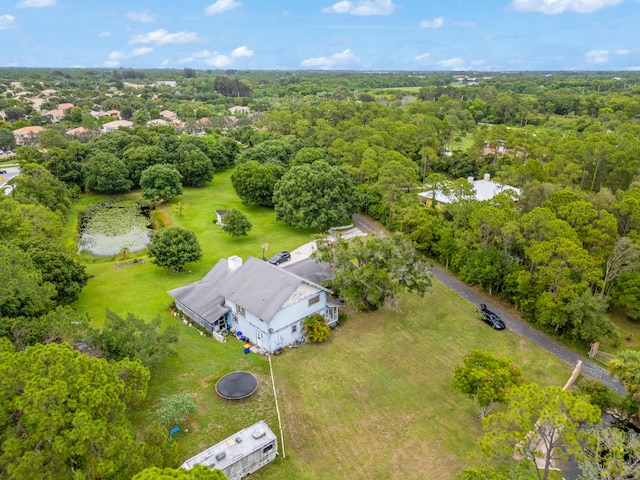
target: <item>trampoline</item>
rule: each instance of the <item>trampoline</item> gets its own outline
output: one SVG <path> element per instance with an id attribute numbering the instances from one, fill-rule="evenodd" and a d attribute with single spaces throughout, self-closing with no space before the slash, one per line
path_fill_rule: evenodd
<path id="1" fill-rule="evenodd" d="M 222 377 L 216 384 L 216 392 L 222 397 L 229 400 L 238 400 L 246 398 L 252 395 L 257 389 L 258 384 L 255 376 L 250 373 L 240 371 L 230 373 Z"/>

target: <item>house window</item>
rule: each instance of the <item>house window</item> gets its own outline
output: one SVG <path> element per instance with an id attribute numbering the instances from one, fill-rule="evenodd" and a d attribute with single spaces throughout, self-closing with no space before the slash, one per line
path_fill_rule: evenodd
<path id="1" fill-rule="evenodd" d="M 297 324 L 293 324 L 295 325 L 292 325 L 291 330 L 292 333 L 296 333 L 297 331 Z"/>
<path id="2" fill-rule="evenodd" d="M 313 297 L 309 299 L 308 304 L 308 306 L 311 306 L 319 302 L 320 300 L 320 295 Z"/>
<path id="3" fill-rule="evenodd" d="M 272 443 L 263 448 L 263 449 L 262 453 L 265 454 L 272 450 L 274 448 L 274 444 Z"/>
<path id="4" fill-rule="evenodd" d="M 232 315 L 232 320 L 234 323 L 238 323 L 238 319 L 236 315 Z"/>
<path id="5" fill-rule="evenodd" d="M 240 316 L 245 317 L 245 309 L 241 306 L 236 304 L 236 311 Z"/>

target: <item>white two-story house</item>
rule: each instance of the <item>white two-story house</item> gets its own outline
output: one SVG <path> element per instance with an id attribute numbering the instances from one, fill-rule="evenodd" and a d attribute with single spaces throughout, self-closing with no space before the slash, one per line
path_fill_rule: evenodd
<path id="1" fill-rule="evenodd" d="M 195 322 L 210 332 L 228 330 L 235 333 L 240 332 L 258 347 L 270 353 L 304 339 L 303 319 L 320 313 L 331 327 L 337 323 L 340 302 L 331 298 L 327 289 L 316 283 L 292 272 L 251 256 L 245 263 L 237 255 L 227 259 L 221 259 L 202 280 L 167 292 L 175 299 L 176 308 L 186 314 Z"/>

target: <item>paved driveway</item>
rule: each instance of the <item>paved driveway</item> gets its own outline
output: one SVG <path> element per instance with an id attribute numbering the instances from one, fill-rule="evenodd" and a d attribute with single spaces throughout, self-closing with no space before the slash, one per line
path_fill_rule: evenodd
<path id="1" fill-rule="evenodd" d="M 530 340 L 537 345 L 552 353 L 557 357 L 574 367 L 579 360 L 583 361 L 581 373 L 586 376 L 596 379 L 611 389 L 622 395 L 627 393 L 623 385 L 615 378 L 610 375 L 607 370 L 594 363 L 587 358 L 571 350 L 545 334 L 533 328 L 525 322 L 515 317 L 494 304 L 485 296 L 476 292 L 440 267 L 434 266 L 432 270 L 435 279 L 474 305 L 485 303 L 490 310 L 498 314 L 504 321 L 508 329 Z M 387 233 L 374 222 L 360 215 L 356 214 L 353 219 L 360 230 L 371 233 L 377 232 L 385 234 Z"/>

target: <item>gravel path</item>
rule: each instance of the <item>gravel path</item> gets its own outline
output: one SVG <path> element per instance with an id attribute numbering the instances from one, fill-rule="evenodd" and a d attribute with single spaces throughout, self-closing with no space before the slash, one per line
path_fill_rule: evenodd
<path id="1" fill-rule="evenodd" d="M 593 378 L 601 382 L 609 388 L 622 395 L 627 393 L 623 385 L 615 378 L 609 375 L 607 370 L 568 348 L 541 332 L 492 303 L 490 299 L 475 291 L 440 267 L 434 265 L 432 269 L 435 279 L 474 305 L 485 303 L 489 309 L 499 315 L 504 321 L 508 329 L 530 340 L 553 354 L 563 361 L 574 367 L 579 360 L 583 361 L 581 373 L 586 376 Z M 379 225 L 363 216 L 356 214 L 353 218 L 356 224 L 364 233 L 386 233 Z"/>

